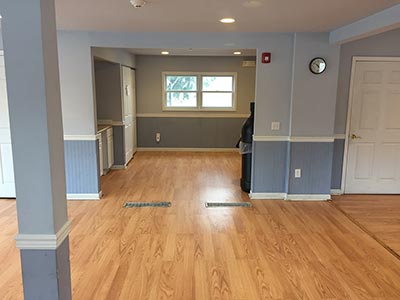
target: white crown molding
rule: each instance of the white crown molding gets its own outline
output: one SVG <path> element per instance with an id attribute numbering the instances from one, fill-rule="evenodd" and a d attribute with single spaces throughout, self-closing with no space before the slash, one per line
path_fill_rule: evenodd
<path id="1" fill-rule="evenodd" d="M 68 220 L 59 231 L 55 234 L 19 234 L 15 237 L 16 243 L 16 247 L 22 250 L 56 250 L 63 242 L 68 236 L 70 232 L 71 228 L 71 222 Z"/>
<path id="2" fill-rule="evenodd" d="M 136 114 L 137 117 L 144 118 L 248 118 L 249 114 L 221 113 L 208 113 L 204 112 L 194 113 L 170 113 L 167 112 L 163 113 L 140 113 Z"/>
<path id="3" fill-rule="evenodd" d="M 148 152 L 159 151 L 166 152 L 164 151 L 175 152 L 239 152 L 239 148 L 160 148 L 156 147 L 152 148 L 140 147 L 136 149 L 138 150 L 136 151 Z"/>
<path id="4" fill-rule="evenodd" d="M 254 134 L 253 139 L 255 141 L 289 141 L 294 143 L 297 142 L 331 142 L 329 143 L 334 142 L 335 137 L 299 137 L 279 136 L 255 136 Z"/>
<path id="5" fill-rule="evenodd" d="M 64 135 L 64 140 L 67 141 L 95 141 L 96 139 L 96 135 Z"/>
<path id="6" fill-rule="evenodd" d="M 286 193 L 250 193 L 249 195 L 250 199 L 255 200 L 285 200 L 287 195 Z"/>
<path id="7" fill-rule="evenodd" d="M 335 134 L 334 138 L 336 139 L 334 140 L 339 139 L 346 139 L 346 134 Z"/>
<path id="8" fill-rule="evenodd" d="M 67 200 L 100 200 L 102 196 L 102 191 L 98 192 L 100 193 L 84 194 L 67 194 Z"/>
<path id="9" fill-rule="evenodd" d="M 332 199 L 330 194 L 288 194 L 286 198 L 286 200 L 299 201 L 324 201 Z"/>

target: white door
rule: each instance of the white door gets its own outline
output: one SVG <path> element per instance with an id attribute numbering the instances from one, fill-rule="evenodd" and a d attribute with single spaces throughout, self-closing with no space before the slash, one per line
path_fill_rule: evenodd
<path id="1" fill-rule="evenodd" d="M 132 114 L 133 112 L 132 118 L 133 120 L 132 125 L 133 135 L 133 153 L 136 153 L 137 149 L 137 127 L 136 108 L 136 74 L 135 70 L 131 70 L 131 74 L 132 94 Z"/>
<path id="2" fill-rule="evenodd" d="M 136 101 L 135 78 L 135 74 L 133 70 L 128 67 L 123 67 L 123 76 L 124 110 L 125 139 L 125 150 L 126 164 L 130 161 L 135 151 L 136 127 Z"/>
<path id="3" fill-rule="evenodd" d="M 345 193 L 375 194 L 400 194 L 400 61 L 395 62 L 356 62 L 354 76 L 353 74 L 352 100 L 350 116 L 350 125 L 346 176 L 345 183 Z"/>
<path id="4" fill-rule="evenodd" d="M 12 155 L 12 151 L 10 133 L 9 121 L 8 106 L 6 85 L 5 70 L 4 59 L 2 51 L 0 54 L 0 198 L 15 198 L 15 190 L 14 175 Z"/>

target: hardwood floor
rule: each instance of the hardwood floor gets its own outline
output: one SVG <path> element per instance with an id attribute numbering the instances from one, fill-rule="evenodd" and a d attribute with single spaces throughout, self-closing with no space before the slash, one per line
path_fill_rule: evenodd
<path id="1" fill-rule="evenodd" d="M 239 189 L 240 157 L 237 153 L 138 153 L 126 171 L 113 171 L 102 179 L 102 187 L 105 197 L 100 201 L 70 201 L 68 205 L 72 228 L 70 243 L 73 298 L 78 299 L 233 299 L 381 299 L 400 299 L 400 262 L 385 249 L 328 202 L 252 201 L 253 208 L 205 208 L 204 201 L 249 201 L 247 195 Z M 22 299 L 22 292 L 19 257 L 13 238 L 17 231 L 15 205 L 12 201 L 0 201 L 0 299 Z M 172 201 L 172 208 L 121 208 L 124 201 Z"/>
<path id="2" fill-rule="evenodd" d="M 400 195 L 344 195 L 334 197 L 334 204 L 336 205 L 374 236 L 386 245 L 400 256 Z"/>

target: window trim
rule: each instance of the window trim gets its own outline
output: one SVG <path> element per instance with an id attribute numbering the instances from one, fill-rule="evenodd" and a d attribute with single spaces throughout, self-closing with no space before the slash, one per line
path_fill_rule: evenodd
<path id="1" fill-rule="evenodd" d="M 206 112 L 210 112 L 214 111 L 219 112 L 230 112 L 237 111 L 237 72 L 186 72 L 170 71 L 162 72 L 162 111 L 187 111 Z M 197 96 L 196 100 L 197 106 L 195 107 L 167 107 L 166 103 L 167 95 L 168 91 L 166 91 L 166 76 L 197 76 L 197 87 L 196 91 L 186 91 L 189 92 L 196 92 Z M 202 91 L 202 76 L 210 76 L 212 75 L 217 76 L 232 76 L 233 78 L 232 102 L 232 107 L 202 107 L 203 101 L 202 103 L 203 92 L 208 93 L 229 93 L 229 91 Z"/>

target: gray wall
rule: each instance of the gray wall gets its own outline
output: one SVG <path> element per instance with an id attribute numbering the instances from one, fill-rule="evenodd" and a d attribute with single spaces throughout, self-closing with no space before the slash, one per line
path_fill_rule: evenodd
<path id="1" fill-rule="evenodd" d="M 400 29 L 391 31 L 367 38 L 348 43 L 341 46 L 340 62 L 339 71 L 340 74 L 338 82 L 336 112 L 335 129 L 335 133 L 340 134 L 345 133 L 346 129 L 347 110 L 348 104 L 350 82 L 352 61 L 352 56 L 400 56 Z"/>
<path id="2" fill-rule="evenodd" d="M 228 112 L 229 114 L 233 113 L 246 114 L 249 112 L 249 102 L 254 101 L 255 97 L 255 80 L 256 68 L 243 68 L 240 63 L 245 59 L 241 57 L 217 57 L 175 56 L 148 56 L 138 55 L 136 59 L 137 104 L 137 113 L 162 113 L 162 72 L 168 71 L 197 72 L 237 72 L 237 112 Z M 252 56 L 251 61 L 256 59 Z"/>
<path id="3" fill-rule="evenodd" d="M 170 118 L 138 118 L 138 143 L 139 147 L 159 147 L 182 148 L 234 148 L 240 136 L 242 125 L 246 119 L 240 118 L 197 118 L 193 117 L 187 118 Z M 161 134 L 161 142 L 157 144 L 155 137 L 157 132 Z"/>
<path id="4" fill-rule="evenodd" d="M 256 77 L 256 102 L 255 125 L 255 135 L 260 136 L 284 136 L 289 134 L 290 128 L 290 110 L 292 78 L 293 58 L 294 34 L 288 35 L 281 35 L 275 42 L 268 45 L 257 50 L 258 63 Z M 261 56 L 263 52 L 271 52 L 271 63 L 267 64 L 260 64 Z M 271 122 L 278 121 L 281 123 L 280 130 L 276 131 L 271 131 Z"/>
<path id="5" fill-rule="evenodd" d="M 329 35 L 325 33 L 296 33 L 294 54 L 292 100 L 291 123 L 291 136 L 324 136 L 329 137 L 333 136 L 334 128 L 336 96 L 338 72 L 340 48 L 336 45 L 329 44 Z M 310 61 L 316 57 L 323 57 L 327 63 L 327 67 L 324 73 L 317 75 L 310 72 L 309 67 Z"/>
<path id="6" fill-rule="evenodd" d="M 111 63 L 104 61 L 95 61 L 94 64 L 95 82 L 96 96 L 97 118 L 99 120 L 103 120 L 122 121 L 122 87 L 121 68 L 119 64 Z"/>
<path id="7" fill-rule="evenodd" d="M 92 68 L 92 62 L 90 46 L 87 33 L 68 32 L 58 31 L 58 38 L 59 61 L 60 79 L 60 83 L 62 107 L 64 135 L 94 135 L 96 131 L 95 126 L 95 105 L 93 89 Z"/>
<path id="8" fill-rule="evenodd" d="M 136 64 L 136 62 L 135 55 L 133 55 L 129 52 L 128 51 L 123 49 L 107 48 L 97 48 L 93 47 L 92 50 L 92 55 L 95 57 L 103 59 L 107 61 L 117 63 L 134 68 L 135 68 Z"/>

